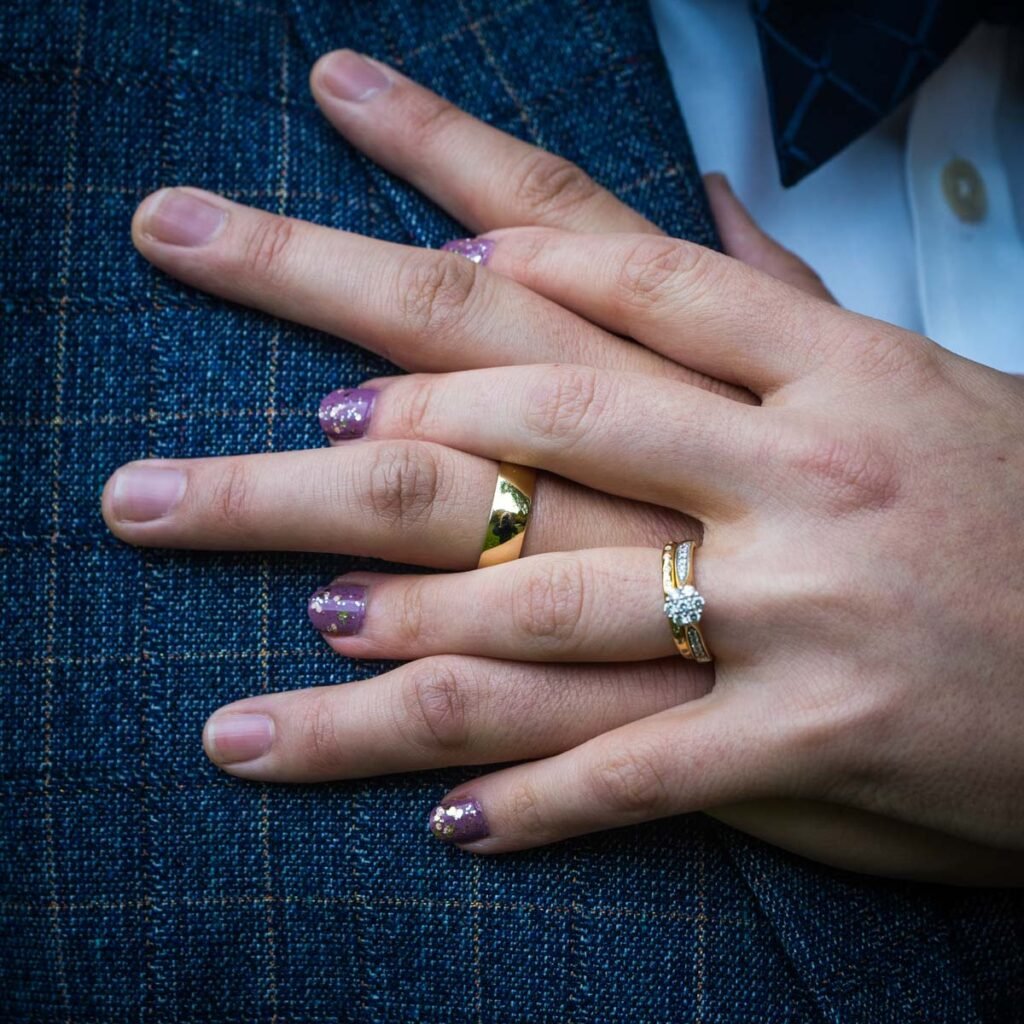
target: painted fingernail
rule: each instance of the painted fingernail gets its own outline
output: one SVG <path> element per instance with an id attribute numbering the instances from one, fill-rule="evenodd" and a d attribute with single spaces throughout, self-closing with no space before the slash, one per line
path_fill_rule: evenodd
<path id="1" fill-rule="evenodd" d="M 429 831 L 442 842 L 457 843 L 468 843 L 487 837 L 490 833 L 481 804 L 474 797 L 464 801 L 437 805 L 431 812 L 428 824 Z"/>
<path id="2" fill-rule="evenodd" d="M 198 247 L 211 241 L 219 232 L 228 219 L 226 210 L 194 195 L 177 189 L 165 189 L 151 197 L 149 209 L 144 216 L 143 230 L 159 241 L 169 244 L 187 247 Z"/>
<path id="3" fill-rule="evenodd" d="M 378 94 L 387 90 L 393 82 L 379 67 L 367 60 L 362 55 L 350 50 L 341 50 L 331 55 L 325 60 L 322 72 L 322 81 L 327 91 L 336 98 L 347 101 L 363 102 Z"/>
<path id="4" fill-rule="evenodd" d="M 465 257 L 474 263 L 486 265 L 494 247 L 494 241 L 487 238 L 472 237 L 453 240 L 446 243 L 441 247 L 442 251 L 453 252 Z"/>
<path id="5" fill-rule="evenodd" d="M 328 437 L 335 439 L 348 439 L 360 437 L 366 432 L 373 407 L 378 391 L 374 389 L 356 388 L 334 390 L 321 401 L 318 415 L 321 428 Z"/>
<path id="6" fill-rule="evenodd" d="M 243 713 L 215 714 L 208 721 L 205 728 L 205 745 L 211 759 L 221 764 L 246 762 L 266 754 L 272 746 L 274 735 L 274 721 L 265 714 Z"/>
<path id="7" fill-rule="evenodd" d="M 113 515 L 118 521 L 141 522 L 158 519 L 168 514 L 178 505 L 185 492 L 186 482 L 185 474 L 177 469 L 142 466 L 130 466 L 118 470 L 115 474 L 111 499 Z"/>
<path id="8" fill-rule="evenodd" d="M 333 583 L 317 590 L 310 599 L 308 605 L 309 618 L 316 629 L 322 633 L 341 636 L 355 635 L 362 627 L 365 615 L 367 587 L 361 585 L 348 583 Z"/>

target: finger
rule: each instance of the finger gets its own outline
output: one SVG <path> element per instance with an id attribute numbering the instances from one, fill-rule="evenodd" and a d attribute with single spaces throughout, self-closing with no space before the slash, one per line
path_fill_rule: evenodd
<path id="1" fill-rule="evenodd" d="M 481 776 L 455 788 L 438 803 L 431 815 L 435 835 L 481 854 L 527 849 L 579 835 L 749 799 L 801 793 L 819 773 L 806 754 L 809 745 L 797 726 L 772 712 L 767 698 L 755 689 L 714 689 L 706 696 L 615 728 L 560 754 Z"/>
<path id="2" fill-rule="evenodd" d="M 162 189 L 143 200 L 132 220 L 132 238 L 140 253 L 160 269 L 199 289 L 350 340 L 407 369 L 439 370 L 563 359 L 681 379 L 720 391 L 726 386 L 594 326 L 533 291 L 454 254 L 390 243 L 251 208 L 197 188 Z M 748 400 L 738 389 L 729 389 L 735 398 Z"/>
<path id="3" fill-rule="evenodd" d="M 550 225 L 578 231 L 659 231 L 656 227 L 592 180 L 583 170 L 561 157 L 517 139 L 477 119 L 386 65 L 347 49 L 324 54 L 311 69 L 310 82 L 313 95 L 326 117 L 343 136 L 377 163 L 400 176 L 447 210 L 453 217 L 477 232 L 500 226 L 528 224 Z"/>
<path id="4" fill-rule="evenodd" d="M 478 565 L 498 473 L 495 462 L 434 445 L 408 441 L 384 442 L 353 441 L 337 448 L 192 459 L 143 460 L 120 467 L 107 482 L 102 495 L 102 513 L 112 533 L 130 544 L 176 548 L 309 551 L 361 555 L 438 568 L 467 569 Z M 539 474 L 534 495 L 534 507 L 523 551 L 569 550 L 590 545 L 595 537 L 615 537 L 621 544 L 659 543 L 659 537 L 694 537 L 693 525 L 667 510 L 612 498 L 546 474 Z"/>
<path id="5" fill-rule="evenodd" d="M 218 709 L 204 726 L 203 741 L 208 756 L 227 772 L 241 777 L 280 782 L 311 782 L 422 770 L 453 765 L 490 763 L 550 755 L 627 722 L 702 695 L 710 686 L 710 673 L 680 658 L 640 665 L 556 666 L 498 662 L 487 659 L 447 656 L 411 662 L 374 679 L 246 698 Z"/>
<path id="6" fill-rule="evenodd" d="M 796 254 L 784 247 L 762 230 L 745 207 L 736 196 L 726 176 L 719 173 L 710 173 L 703 176 L 708 199 L 718 232 L 727 254 L 780 280 L 799 288 L 812 296 L 836 303 L 835 299 L 818 274 Z"/>
<path id="7" fill-rule="evenodd" d="M 724 254 L 684 240 L 644 235 L 582 235 L 545 228 L 513 228 L 487 233 L 493 245 L 487 267 L 506 274 L 591 321 L 705 373 L 764 394 L 817 369 L 828 359 L 823 340 L 836 334 L 834 317 L 852 315 Z"/>
<path id="8" fill-rule="evenodd" d="M 477 369 L 442 375 L 409 375 L 376 379 L 363 386 L 378 393 L 366 435 L 375 438 L 411 438 L 434 441 L 467 452 L 545 469 L 601 491 L 686 511 L 702 519 L 731 519 L 753 507 L 770 485 L 758 462 L 774 423 L 767 412 L 676 382 L 567 364 Z"/>
<path id="9" fill-rule="evenodd" d="M 577 551 L 545 553 L 469 572 L 422 576 L 353 572 L 339 578 L 315 593 L 310 602 L 310 618 L 336 652 L 348 657 L 407 660 L 443 653 L 468 654 L 523 661 L 639 661 L 671 656 L 677 650 L 663 608 L 661 547 L 604 547 Z M 337 612 L 342 611 L 346 625 L 353 587 L 360 601 L 358 631 L 338 635 Z M 731 591 L 719 583 L 713 560 L 701 558 L 702 586 L 709 580 L 716 595 Z M 715 620 L 711 621 L 707 643 L 722 657 L 714 641 Z M 728 618 L 728 610 L 716 600 L 716 614 Z"/>

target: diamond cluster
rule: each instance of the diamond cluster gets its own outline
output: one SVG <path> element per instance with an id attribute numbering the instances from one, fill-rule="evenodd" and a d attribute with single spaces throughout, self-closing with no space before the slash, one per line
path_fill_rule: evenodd
<path id="1" fill-rule="evenodd" d="M 699 622 L 705 603 L 704 599 L 692 585 L 686 585 L 665 597 L 664 612 L 676 626 L 682 627 Z"/>

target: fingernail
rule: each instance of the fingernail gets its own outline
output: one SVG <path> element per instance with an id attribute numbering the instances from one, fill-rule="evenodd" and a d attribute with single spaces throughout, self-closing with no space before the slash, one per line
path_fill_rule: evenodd
<path id="1" fill-rule="evenodd" d="M 453 252 L 463 256 L 476 264 L 486 265 L 494 247 L 494 241 L 490 239 L 473 237 L 453 240 L 446 243 L 441 247 L 442 251 Z"/>
<path id="2" fill-rule="evenodd" d="M 374 402 L 378 394 L 377 390 L 360 388 L 337 389 L 326 396 L 321 402 L 318 415 L 321 428 L 328 437 L 335 439 L 348 439 L 360 437 L 366 432 Z"/>
<path id="3" fill-rule="evenodd" d="M 439 804 L 431 811 L 428 827 L 434 836 L 443 842 L 456 843 L 468 843 L 487 837 L 490 833 L 481 805 L 474 797 L 464 801 L 447 804 Z"/>
<path id="4" fill-rule="evenodd" d="M 141 522 L 157 519 L 166 515 L 178 505 L 185 492 L 186 474 L 176 469 L 139 466 L 118 469 L 115 475 L 111 501 L 114 517 L 120 521 Z"/>
<path id="5" fill-rule="evenodd" d="M 272 745 L 274 737 L 274 722 L 269 716 L 262 714 L 229 712 L 223 714 L 215 713 L 208 721 L 206 727 L 206 746 L 211 759 L 219 763 L 237 763 L 252 760 L 266 754 Z"/>
<path id="6" fill-rule="evenodd" d="M 388 89 L 393 81 L 378 67 L 356 52 L 349 50 L 342 50 L 331 55 L 325 62 L 322 71 L 322 80 L 325 88 L 332 95 L 340 100 L 362 102 Z"/>
<path id="7" fill-rule="evenodd" d="M 177 189 L 168 189 L 150 198 L 150 207 L 143 220 L 144 231 L 163 243 L 188 247 L 196 247 L 206 244 L 216 236 L 227 220 L 226 210 L 194 195 Z"/>
<path id="8" fill-rule="evenodd" d="M 348 583 L 333 583 L 317 590 L 310 599 L 308 605 L 309 618 L 316 629 L 322 633 L 345 636 L 357 634 L 362 627 L 365 615 L 367 587 L 361 585 Z"/>

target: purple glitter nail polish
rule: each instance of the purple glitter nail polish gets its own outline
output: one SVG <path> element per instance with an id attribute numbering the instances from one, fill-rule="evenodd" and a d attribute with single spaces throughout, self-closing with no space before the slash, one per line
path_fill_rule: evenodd
<path id="1" fill-rule="evenodd" d="M 367 587 L 350 583 L 333 583 L 316 591 L 308 601 L 308 612 L 310 620 L 317 630 L 328 635 L 346 636 L 358 633 L 364 623 Z"/>
<path id="2" fill-rule="evenodd" d="M 453 252 L 463 256 L 477 264 L 486 265 L 494 247 L 494 241 L 490 239 L 473 237 L 453 240 L 446 243 L 441 247 L 442 251 Z"/>
<path id="3" fill-rule="evenodd" d="M 321 428 L 328 437 L 335 439 L 348 439 L 360 437 L 365 433 L 378 392 L 374 389 L 353 388 L 335 390 L 326 396 L 321 402 L 318 415 Z"/>
<path id="4" fill-rule="evenodd" d="M 454 843 L 466 843 L 487 837 L 490 833 L 481 805 L 474 797 L 467 800 L 448 804 L 439 804 L 432 810 L 429 820 L 428 827 L 434 836 L 443 842 Z"/>

